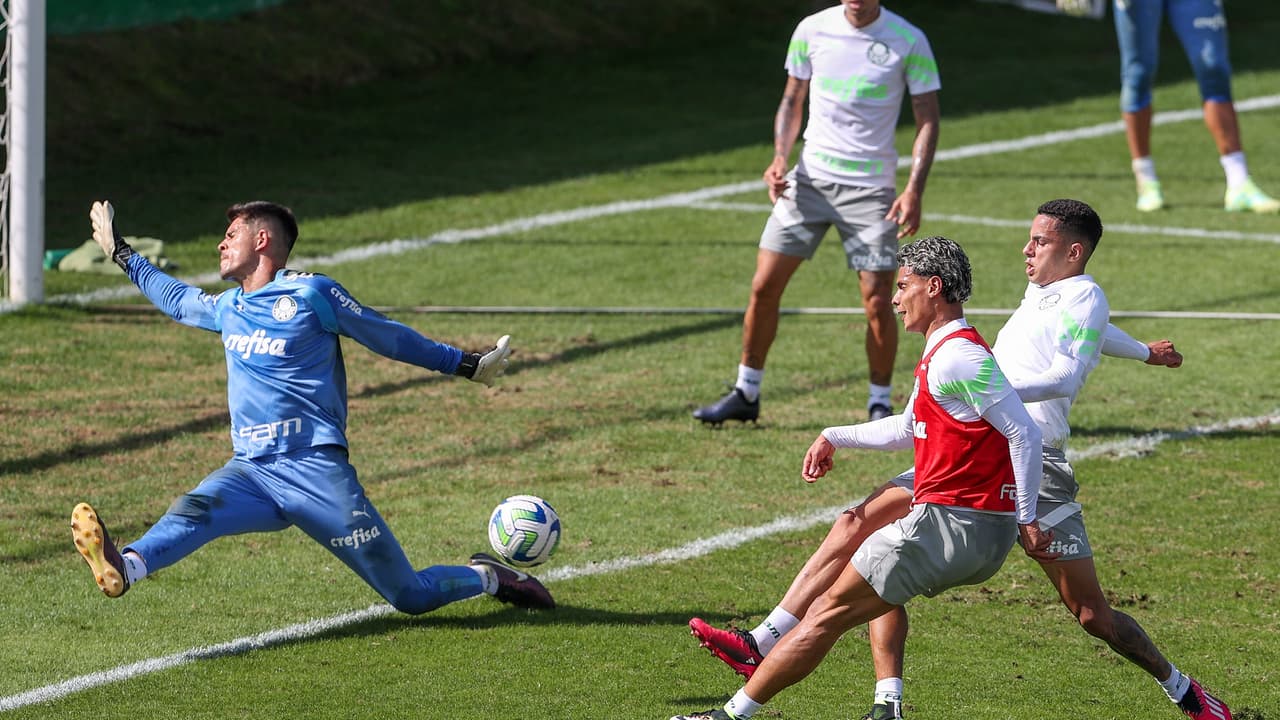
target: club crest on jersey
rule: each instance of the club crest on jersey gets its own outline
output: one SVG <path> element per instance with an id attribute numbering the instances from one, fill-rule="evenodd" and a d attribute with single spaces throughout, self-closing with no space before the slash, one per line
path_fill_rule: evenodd
<path id="1" fill-rule="evenodd" d="M 891 55 L 889 47 L 884 43 L 880 41 L 876 41 L 871 44 L 867 51 L 867 58 L 871 63 L 882 66 L 886 65 L 890 62 Z"/>
<path id="2" fill-rule="evenodd" d="M 290 320 L 296 315 L 297 309 L 297 303 L 292 297 L 286 296 L 282 296 L 275 301 L 272 310 L 272 317 L 278 321 L 284 322 Z"/>
<path id="3" fill-rule="evenodd" d="M 1058 293 L 1052 293 L 1052 294 L 1042 297 L 1039 302 L 1038 309 L 1043 310 L 1047 310 L 1056 307 L 1061 300 L 1061 295 Z"/>

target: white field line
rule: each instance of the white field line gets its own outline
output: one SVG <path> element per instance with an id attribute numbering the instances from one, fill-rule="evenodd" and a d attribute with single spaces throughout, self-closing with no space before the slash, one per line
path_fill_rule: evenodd
<path id="1" fill-rule="evenodd" d="M 376 311 L 386 314 L 404 313 L 552 315 L 742 315 L 745 309 L 721 307 L 582 306 L 375 306 Z M 1201 311 L 1132 311 L 1112 310 L 1109 316 L 1116 318 L 1204 319 L 1213 320 L 1280 320 L 1280 313 L 1207 312 Z M 779 309 L 781 315 L 865 315 L 862 307 L 794 307 Z M 965 307 L 965 314 L 976 316 L 1010 316 L 1013 309 Z M 149 308 L 135 310 L 129 305 L 129 310 L 151 312 Z"/>
<path id="2" fill-rule="evenodd" d="M 1167 226 L 1139 225 L 1123 223 L 1105 224 L 1106 233 L 1187 237 L 1203 239 L 1248 240 L 1280 244 L 1280 234 L 1270 233 L 1260 233 Z M 933 213 L 924 213 L 922 218 L 926 221 L 974 225 L 988 227 L 1026 229 L 1029 225 L 1029 220 L 1012 220 L 988 217 Z M 696 209 L 768 213 L 772 207 L 765 203 L 703 201 L 688 206 Z"/>
<path id="3" fill-rule="evenodd" d="M 345 250 L 328 256 L 298 257 L 291 264 L 296 267 L 328 266 L 390 255 L 397 255 L 439 244 L 447 244 L 504 235 L 600 217 L 662 208 L 688 206 L 716 198 L 760 190 L 760 181 L 752 180 L 668 195 L 645 200 L 629 200 L 536 215 L 474 229 L 448 229 L 424 238 L 398 239 Z M 1012 140 L 976 144 L 938 151 L 934 161 L 939 162 L 1024 150 L 1123 132 L 1123 124 L 1117 121 L 1067 130 L 1038 134 Z M 136 296 L 138 289 L 130 284 L 83 293 L 54 296 L 47 299 L 47 303 L 81 305 Z M 1238 113 L 1280 107 L 1280 94 L 1253 98 L 1234 103 Z M 1200 109 L 1157 112 L 1152 121 L 1160 125 L 1201 118 Z M 189 285 L 213 284 L 221 280 L 215 272 L 183 278 Z M 0 304 L 0 314 L 17 310 L 22 305 L 5 299 Z M 912 158 L 905 156 L 899 159 L 899 167 L 909 166 Z M 1014 227 L 1022 227 L 1022 221 L 996 221 L 1014 223 Z"/>
<path id="4" fill-rule="evenodd" d="M 0 698 L 0 712 L 56 700 L 81 691 L 171 669 L 197 660 L 214 659 L 297 641 L 394 613 L 395 609 L 385 604 L 375 604 L 365 609 L 300 623 L 215 645 L 196 648 L 84 675 L 21 693 Z M 647 555 L 618 558 L 574 567 L 555 568 L 539 575 L 549 583 L 660 565 L 668 565 L 704 556 L 717 551 L 735 548 L 752 541 L 787 532 L 799 531 L 830 523 L 839 513 L 862 500 L 857 498 L 848 504 L 826 507 L 798 515 L 784 516 L 762 525 L 733 530 Z M 1162 442 L 1191 439 L 1236 430 L 1280 425 L 1279 408 L 1270 414 L 1247 418 L 1240 418 L 1208 426 L 1199 426 L 1172 433 L 1157 432 L 1124 440 L 1100 444 L 1067 454 L 1072 461 L 1093 458 L 1124 458 L 1146 455 Z"/>

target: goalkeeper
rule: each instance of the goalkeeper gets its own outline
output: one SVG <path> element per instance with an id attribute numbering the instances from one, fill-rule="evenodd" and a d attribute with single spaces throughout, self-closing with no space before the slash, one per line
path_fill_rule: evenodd
<path id="1" fill-rule="evenodd" d="M 118 550 L 97 512 L 87 502 L 75 506 L 72 516 L 73 540 L 105 595 L 118 598 L 147 574 L 172 565 L 217 537 L 240 533 L 277 531 L 295 525 L 340 559 L 396 609 L 416 615 L 483 592 L 522 607 L 553 608 L 554 600 L 538 579 L 509 568 L 484 553 L 473 556 L 468 566 L 435 566 L 416 572 L 382 517 L 367 498 L 348 457 L 345 429 L 347 412 L 346 377 L 339 336 L 345 336 L 386 357 L 488 385 L 505 369 L 510 352 L 505 335 L 487 352 L 467 352 L 433 340 L 358 303 L 341 285 L 327 277 L 285 268 L 299 231 L 292 211 L 281 205 L 257 200 L 229 207 L 226 233 L 219 245 L 220 275 L 238 286 L 214 296 L 169 276 L 132 251 L 113 226 L 113 207 L 105 201 L 92 204 L 93 238 L 155 305 L 182 324 L 220 333 L 226 355 L 233 458 L 181 498 L 140 538 Z"/>

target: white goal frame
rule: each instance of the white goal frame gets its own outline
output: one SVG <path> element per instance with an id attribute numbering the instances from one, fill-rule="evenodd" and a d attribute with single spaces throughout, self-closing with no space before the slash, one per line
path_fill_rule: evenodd
<path id="1" fill-rule="evenodd" d="M 3 0 L 0 17 L 4 32 L 4 47 L 0 62 L 4 88 L 4 104 L 0 112 L 0 141 L 5 155 L 3 172 L 0 176 L 0 270 L 5 298 L 13 304 L 41 303 L 44 299 L 43 256 L 44 252 L 44 227 L 46 36 L 46 0 Z"/>

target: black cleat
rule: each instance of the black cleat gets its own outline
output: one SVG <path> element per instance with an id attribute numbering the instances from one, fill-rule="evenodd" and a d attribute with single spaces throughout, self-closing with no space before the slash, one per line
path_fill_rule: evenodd
<path id="1" fill-rule="evenodd" d="M 892 407 L 882 404 L 876 404 L 870 405 L 868 412 L 870 421 L 875 421 L 892 416 L 894 412 Z"/>
<path id="2" fill-rule="evenodd" d="M 727 420 L 738 420 L 744 422 L 751 421 L 755 423 L 758 419 L 760 402 L 758 397 L 756 401 L 748 401 L 739 388 L 733 387 L 727 394 L 715 403 L 699 408 L 692 413 L 694 418 L 713 425 L 718 425 Z"/>
<path id="3" fill-rule="evenodd" d="M 673 716 L 670 720 L 737 720 L 736 716 L 734 716 L 722 709 L 717 708 L 710 710 L 682 715 Z"/>
<path id="4" fill-rule="evenodd" d="M 493 568 L 499 582 L 499 587 L 494 596 L 497 600 L 521 607 L 540 609 L 554 609 L 555 602 L 548 590 L 535 577 L 510 567 L 490 555 L 483 553 L 476 553 L 470 559 L 469 565 L 483 565 Z"/>

